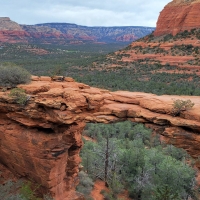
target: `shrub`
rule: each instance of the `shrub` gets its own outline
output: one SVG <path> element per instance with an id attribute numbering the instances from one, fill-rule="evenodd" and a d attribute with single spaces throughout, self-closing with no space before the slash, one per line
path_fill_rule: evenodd
<path id="1" fill-rule="evenodd" d="M 36 187 L 33 191 L 31 188 L 31 182 L 26 182 L 28 183 L 24 183 L 20 190 L 20 196 L 21 196 L 23 200 L 42 200 L 40 199 L 35 196 L 35 192 L 38 187 Z"/>
<path id="2" fill-rule="evenodd" d="M 49 76 L 52 78 L 58 76 L 64 76 L 64 72 L 61 66 L 57 66 L 55 67 L 51 70 L 49 72 Z"/>
<path id="3" fill-rule="evenodd" d="M 0 68 L 0 86 L 5 87 L 14 87 L 19 84 L 24 84 L 30 82 L 31 78 L 31 74 L 26 70 L 20 67 L 13 65 L 1 65 Z"/>
<path id="4" fill-rule="evenodd" d="M 17 193 L 20 187 L 22 186 L 23 182 L 22 180 L 19 180 L 15 182 L 11 180 L 9 180 L 3 184 L 0 185 L 0 199 L 3 200 L 22 200 L 21 195 Z"/>
<path id="5" fill-rule="evenodd" d="M 85 172 L 81 171 L 79 173 L 79 178 L 80 182 L 76 189 L 78 192 L 82 193 L 87 196 L 88 195 L 89 195 L 93 188 L 93 184 L 94 184 L 91 178 L 89 178 L 89 177 Z"/>
<path id="6" fill-rule="evenodd" d="M 178 100 L 174 100 L 173 104 L 173 108 L 171 113 L 172 113 L 173 116 L 179 116 L 181 112 L 181 111 L 185 111 L 191 109 L 194 105 L 194 103 L 190 100 L 184 100 L 176 99 Z"/>
<path id="7" fill-rule="evenodd" d="M 20 104 L 21 105 L 25 105 L 28 99 L 28 97 L 25 92 L 26 91 L 20 88 L 15 88 L 11 90 L 9 96 L 13 97 L 16 103 Z"/>

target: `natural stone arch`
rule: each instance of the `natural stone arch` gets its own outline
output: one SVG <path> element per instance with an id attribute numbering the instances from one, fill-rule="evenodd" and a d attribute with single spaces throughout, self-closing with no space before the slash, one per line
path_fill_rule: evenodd
<path id="1" fill-rule="evenodd" d="M 7 95 L 8 91 L 4 92 L 0 92 L 0 162 L 6 166 L 16 174 L 28 177 L 45 187 L 54 195 L 56 200 L 73 199 L 81 199 L 74 190 L 77 183 L 77 176 L 80 160 L 79 153 L 82 146 L 81 134 L 87 122 L 104 123 L 109 123 L 127 120 L 144 123 L 166 137 L 166 141 L 187 150 L 193 157 L 198 157 L 200 153 L 199 143 L 200 137 L 198 134 L 200 131 L 200 97 L 158 96 L 152 94 L 128 92 L 123 91 L 113 92 L 106 90 L 91 87 L 84 84 L 75 82 L 71 79 L 61 82 L 53 82 L 49 77 L 34 77 L 30 85 L 20 85 L 31 97 L 26 106 L 22 107 L 16 103 Z M 179 117 L 174 117 L 170 115 L 174 99 L 191 99 L 195 104 L 194 108 L 189 111 L 185 112 Z M 64 105 L 65 109 L 61 109 Z"/>

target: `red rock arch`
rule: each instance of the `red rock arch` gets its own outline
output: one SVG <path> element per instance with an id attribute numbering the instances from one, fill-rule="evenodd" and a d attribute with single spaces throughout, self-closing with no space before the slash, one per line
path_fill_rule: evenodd
<path id="1" fill-rule="evenodd" d="M 28 177 L 45 187 L 54 195 L 56 200 L 72 199 L 79 199 L 83 198 L 74 191 L 75 187 L 78 183 L 77 178 L 80 160 L 79 153 L 82 146 L 81 134 L 86 122 L 96 122 L 109 123 L 126 120 L 144 123 L 149 126 L 154 128 L 157 132 L 165 136 L 166 141 L 187 150 L 194 158 L 200 156 L 200 144 L 199 146 L 200 137 L 200 101 L 199 97 L 183 96 L 157 96 L 152 94 L 120 91 L 116 92 L 94 88 L 84 84 L 75 82 L 71 79 L 67 78 L 62 82 L 52 82 L 50 78 L 46 77 L 33 77 L 31 84 L 18 86 L 26 90 L 26 93 L 31 97 L 26 106 L 22 107 L 16 104 L 7 94 L 9 92 L 0 92 L 0 162 L 6 166 L 13 172 L 18 175 Z M 196 104 L 190 111 L 182 113 L 180 117 L 174 117 L 170 115 L 174 99 L 189 99 Z M 66 109 L 62 109 L 64 104 Z"/>

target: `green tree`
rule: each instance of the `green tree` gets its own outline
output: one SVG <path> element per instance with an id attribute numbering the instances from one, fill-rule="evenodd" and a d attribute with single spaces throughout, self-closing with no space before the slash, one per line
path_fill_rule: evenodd
<path id="1" fill-rule="evenodd" d="M 194 103 L 190 100 L 184 100 L 176 99 L 178 100 L 174 100 L 173 104 L 173 108 L 171 113 L 172 113 L 173 116 L 179 116 L 182 111 L 186 111 L 190 109 L 194 106 Z"/>
<path id="2" fill-rule="evenodd" d="M 156 194 L 158 190 L 159 195 L 161 195 L 160 191 L 162 191 L 163 195 L 169 194 L 173 197 L 176 196 L 178 200 L 179 199 L 187 199 L 191 198 L 195 199 L 194 188 L 196 184 L 195 181 L 195 172 L 191 167 L 186 164 L 175 159 L 170 156 L 168 156 L 163 159 L 163 161 L 158 164 L 158 167 L 156 179 L 155 194 Z M 162 199 L 166 198 L 164 195 Z"/>
<path id="3" fill-rule="evenodd" d="M 99 178 L 105 181 L 110 189 L 111 193 L 106 195 L 106 198 L 114 199 L 118 198 L 116 196 L 123 188 L 127 188 L 131 197 L 136 200 L 149 200 L 170 199 L 168 200 L 182 199 L 187 200 L 192 199 L 196 200 L 197 186 L 195 180 L 195 170 L 184 162 L 190 158 L 186 153 L 186 152 L 171 145 L 169 146 L 165 145 L 158 141 L 160 137 L 156 137 L 155 144 L 152 141 L 151 131 L 140 125 L 135 125 L 125 122 L 126 126 L 122 123 L 118 123 L 110 125 L 92 125 L 92 131 L 97 131 L 100 135 L 102 139 L 98 143 L 86 142 L 85 146 L 84 146 L 82 155 L 87 156 L 83 159 L 84 167 L 93 173 L 93 177 Z M 89 135 L 90 133 L 90 125 L 86 128 Z"/>

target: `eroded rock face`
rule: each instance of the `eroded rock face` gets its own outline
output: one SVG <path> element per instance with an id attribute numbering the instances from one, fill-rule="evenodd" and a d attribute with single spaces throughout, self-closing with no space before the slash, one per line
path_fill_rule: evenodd
<path id="1" fill-rule="evenodd" d="M 48 189 L 56 200 L 79 199 L 84 198 L 75 192 L 75 187 L 78 183 L 77 175 L 79 170 L 79 165 L 80 161 L 79 153 L 82 146 L 81 134 L 86 122 L 95 122 L 109 123 L 126 120 L 145 123 L 152 127 L 158 132 L 163 135 L 168 142 L 185 149 L 194 157 L 198 157 L 200 153 L 199 143 L 200 139 L 200 101 L 199 97 L 183 96 L 157 96 L 152 94 L 133 92 L 120 91 L 116 92 L 94 88 L 84 84 L 75 82 L 70 78 L 66 78 L 59 82 L 53 81 L 48 77 L 33 77 L 32 82 L 28 85 L 19 85 L 18 87 L 25 89 L 30 98 L 25 106 L 21 106 L 15 103 L 13 99 L 8 96 L 9 91 L 4 92 L 0 92 L 0 162 L 6 166 L 14 173 L 28 178 L 35 181 Z M 174 117 L 170 115 L 174 99 L 189 99 L 196 104 L 190 111 L 182 113 L 180 117 Z"/>
<path id="2" fill-rule="evenodd" d="M 199 28 L 200 26 L 200 16 L 199 12 L 200 8 L 200 1 L 198 0 L 174 0 L 167 5 L 165 7 L 160 14 L 159 18 L 157 22 L 157 26 L 155 31 L 153 35 L 158 36 L 166 34 L 170 34 L 175 35 L 180 32 L 186 30 L 190 30 L 194 28 Z"/>

